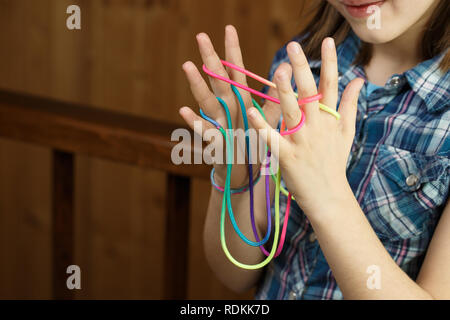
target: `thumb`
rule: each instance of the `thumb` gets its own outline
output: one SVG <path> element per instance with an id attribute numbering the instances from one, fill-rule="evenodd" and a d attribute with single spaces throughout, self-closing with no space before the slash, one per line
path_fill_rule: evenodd
<path id="1" fill-rule="evenodd" d="M 191 108 L 185 106 L 185 107 L 180 108 L 179 113 L 186 123 L 194 132 L 202 137 L 204 136 L 206 130 L 215 128 L 212 124 L 205 120 L 194 112 Z"/>
<path id="2" fill-rule="evenodd" d="M 247 112 L 248 117 L 253 127 L 258 131 L 257 136 L 261 138 L 269 147 L 272 153 L 275 157 L 279 158 L 279 156 L 283 157 L 283 155 L 289 147 L 289 142 L 278 133 L 271 125 L 267 123 L 259 112 L 256 108 L 250 108 Z"/>

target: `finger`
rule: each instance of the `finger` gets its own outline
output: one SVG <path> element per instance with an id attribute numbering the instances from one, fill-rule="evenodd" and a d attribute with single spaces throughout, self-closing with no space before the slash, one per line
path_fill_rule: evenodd
<path id="1" fill-rule="evenodd" d="M 291 42 L 287 48 L 288 53 L 292 66 L 296 84 L 298 89 L 299 99 L 306 98 L 317 94 L 317 88 L 314 77 L 309 66 L 307 59 L 299 43 L 297 42 Z M 313 122 L 317 121 L 317 117 L 319 113 L 318 103 L 314 102 L 303 106 L 303 110 L 305 111 L 308 122 Z"/>
<path id="2" fill-rule="evenodd" d="M 323 104 L 335 110 L 336 110 L 338 97 L 338 73 L 337 56 L 334 39 L 332 38 L 326 38 L 322 44 L 322 63 L 320 77 L 319 92 L 322 93 L 323 97 L 321 101 Z"/>
<path id="3" fill-rule="evenodd" d="M 182 67 L 185 72 L 187 78 L 190 85 L 191 90 L 195 99 L 203 110 L 210 115 L 214 117 L 223 117 L 223 112 L 219 105 L 216 97 L 210 90 L 207 84 L 197 68 L 192 62 L 188 61 Z"/>
<path id="4" fill-rule="evenodd" d="M 276 71 L 274 77 L 275 82 L 277 86 L 279 98 L 280 99 L 282 114 L 286 124 L 289 129 L 296 127 L 300 123 L 302 116 L 302 114 L 298 105 L 296 97 L 291 85 L 292 73 L 292 69 L 290 65 L 286 63 L 282 63 Z"/>
<path id="5" fill-rule="evenodd" d="M 192 130 L 196 133 L 203 137 L 204 132 L 209 129 L 213 129 L 215 128 L 212 124 L 201 117 L 194 112 L 191 108 L 187 107 L 183 107 L 178 111 L 181 116 Z"/>
<path id="6" fill-rule="evenodd" d="M 225 32 L 225 42 L 226 60 L 240 67 L 245 69 L 241 50 L 239 42 L 238 34 L 236 30 L 232 25 L 227 25 Z M 247 86 L 246 76 L 242 73 L 234 69 L 230 69 L 231 75 L 232 75 L 232 79 L 246 86 Z"/>
<path id="7" fill-rule="evenodd" d="M 271 125 L 267 123 L 261 115 L 256 108 L 250 108 L 247 112 L 248 117 L 253 127 L 258 130 L 258 134 L 270 148 L 272 154 L 279 159 L 284 157 L 282 156 L 288 152 L 290 146 L 289 142 L 278 133 Z"/>
<path id="8" fill-rule="evenodd" d="M 215 51 L 211 41 L 207 34 L 203 33 L 197 34 L 197 39 L 200 52 L 203 61 L 207 68 L 213 72 L 226 78 L 229 78 L 229 76 L 221 62 L 220 59 Z M 210 77 L 211 87 L 212 85 L 213 90 L 217 95 L 222 96 L 231 95 L 231 90 L 230 85 L 227 83 L 214 78 Z"/>
<path id="9" fill-rule="evenodd" d="M 233 64 L 245 69 L 237 31 L 232 25 L 227 25 L 225 31 L 225 44 L 226 60 Z M 229 67 L 229 71 L 233 80 L 246 86 L 248 86 L 246 76 L 242 73 Z M 243 98 L 244 104 L 246 108 L 250 107 L 251 103 L 251 97 L 250 93 L 244 90 L 237 88 Z"/>
<path id="10" fill-rule="evenodd" d="M 341 115 L 341 124 L 343 132 L 347 134 L 354 135 L 356 125 L 355 124 L 356 122 L 357 108 L 360 91 L 364 83 L 364 79 L 358 78 L 351 81 L 347 86 L 343 92 L 339 108 L 339 112 Z"/>

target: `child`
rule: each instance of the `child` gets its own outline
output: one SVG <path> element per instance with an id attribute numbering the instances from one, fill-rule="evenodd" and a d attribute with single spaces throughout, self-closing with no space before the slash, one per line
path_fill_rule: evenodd
<path id="1" fill-rule="evenodd" d="M 252 107 L 250 94 L 242 92 L 250 123 L 254 129 L 275 130 L 281 114 L 289 129 L 298 125 L 304 111 L 306 122 L 299 131 L 289 136 L 279 137 L 279 159 L 283 183 L 295 198 L 292 204 L 285 245 L 281 254 L 264 269 L 252 271 L 237 268 L 228 261 L 221 248 L 218 232 L 222 193 L 212 188 L 204 233 L 204 244 L 208 261 L 219 278 L 229 287 L 239 293 L 257 286 L 256 299 L 450 299 L 450 204 L 447 204 L 450 178 L 450 81 L 449 24 L 450 4 L 445 0 L 329 0 L 320 2 L 317 14 L 304 34 L 297 37 L 277 53 L 269 76 L 278 87 L 267 91 L 269 95 L 280 97 L 281 105 L 266 101 L 264 108 L 267 121 Z M 183 66 L 195 98 L 206 113 L 226 128 L 225 115 L 215 96 L 222 97 L 230 108 L 234 128 L 243 128 L 239 106 L 228 84 L 211 78 L 212 93 L 194 65 L 188 61 Z M 246 85 L 245 76 L 232 70 L 228 73 L 222 65 L 207 35 L 199 34 L 197 39 L 204 64 L 212 71 Z M 248 246 L 233 232 L 227 232 L 228 247 L 237 260 L 251 264 L 261 262 L 265 257 L 259 248 Z M 252 231 L 248 215 L 249 192 L 231 196 L 236 220 L 244 234 L 249 235 Z M 255 213 L 259 234 L 266 234 L 265 184 L 261 182 L 254 187 Z M 226 61 L 244 67 L 236 30 L 229 25 L 226 29 Z M 322 94 L 322 104 L 332 108 L 336 107 L 341 115 L 340 120 L 321 110 L 317 101 L 299 108 L 291 85 L 301 98 Z M 234 165 L 231 175 L 231 189 L 247 185 L 249 173 L 246 165 Z M 179 113 L 192 128 L 194 121 L 202 121 L 205 128 L 213 127 L 186 106 Z M 216 164 L 214 178 L 217 185 L 225 186 L 226 166 Z M 370 10 L 370 6 L 380 10 L 380 28 L 370 27 Z M 281 213 L 286 208 L 287 197 L 281 197 Z M 260 166 L 254 165 L 255 176 Z M 268 145 L 274 143 L 269 134 Z M 226 229 L 233 230 L 228 222 Z"/>

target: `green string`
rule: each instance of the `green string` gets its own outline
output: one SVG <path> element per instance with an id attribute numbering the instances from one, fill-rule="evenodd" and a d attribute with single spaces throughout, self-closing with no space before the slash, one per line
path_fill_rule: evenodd
<path id="1" fill-rule="evenodd" d="M 236 260 L 229 251 L 226 244 L 225 233 L 225 221 L 227 206 L 232 223 L 234 220 L 232 213 L 231 202 L 231 177 L 232 165 L 234 158 L 234 150 L 233 131 L 231 117 L 227 104 L 222 99 L 218 98 L 219 101 L 225 110 L 227 116 L 228 132 L 228 136 L 223 128 L 218 128 L 224 137 L 226 142 L 226 147 L 229 152 L 227 152 L 227 172 L 225 186 L 222 203 L 220 223 L 220 237 L 222 249 L 227 257 L 233 264 L 242 269 L 253 270 L 262 268 L 268 264 L 274 257 L 277 249 L 280 227 L 279 197 L 281 182 L 281 174 L 279 169 L 278 172 L 276 181 L 275 212 L 275 231 L 273 243 L 271 251 L 268 257 L 260 263 L 254 265 L 244 264 Z M 261 108 L 257 108 L 262 114 L 265 119 L 264 113 Z M 254 104 L 258 104 L 254 100 Z"/>

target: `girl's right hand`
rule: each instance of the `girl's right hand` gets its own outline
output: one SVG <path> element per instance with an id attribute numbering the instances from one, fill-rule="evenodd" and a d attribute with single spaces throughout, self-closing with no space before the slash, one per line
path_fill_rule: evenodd
<path id="1" fill-rule="evenodd" d="M 230 111 L 233 129 L 244 129 L 242 115 L 239 103 L 233 92 L 229 84 L 214 78 L 209 78 L 212 89 L 212 93 L 196 66 L 192 62 L 188 61 L 183 66 L 186 75 L 193 95 L 202 110 L 210 117 L 216 121 L 226 130 L 227 124 L 225 111 L 218 101 L 216 97 L 221 97 L 227 104 Z M 197 35 L 197 41 L 202 59 L 207 68 L 213 72 L 247 86 L 246 75 L 231 69 L 229 73 L 222 64 L 207 34 L 201 33 Z M 240 67 L 244 68 L 243 60 L 236 29 L 232 26 L 225 27 L 225 42 L 226 60 Z M 180 114 L 189 126 L 195 131 L 194 121 L 202 121 L 203 132 L 195 132 L 203 136 L 206 129 L 214 129 L 214 126 L 205 120 L 188 107 L 184 107 L 180 109 Z M 249 175 L 247 164 L 234 164 L 231 177 L 231 188 L 238 188 L 247 184 Z M 279 106 L 271 102 L 266 102 L 263 108 L 265 114 L 268 122 L 272 127 L 276 126 L 280 117 L 281 113 Z M 215 180 L 219 185 L 224 186 L 226 175 L 226 164 L 215 164 Z M 252 99 L 249 92 L 239 89 L 247 110 L 252 107 Z M 254 177 L 260 167 L 260 162 L 258 161 L 257 165 L 253 165 Z M 269 90 L 269 95 L 277 95 L 276 90 Z M 235 142 L 236 147 L 245 150 L 242 145 L 238 147 Z M 222 141 L 224 147 L 226 142 Z M 257 143 L 253 141 L 250 143 Z M 251 155 L 254 157 L 258 155 Z"/>

